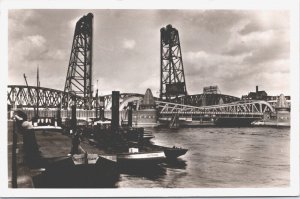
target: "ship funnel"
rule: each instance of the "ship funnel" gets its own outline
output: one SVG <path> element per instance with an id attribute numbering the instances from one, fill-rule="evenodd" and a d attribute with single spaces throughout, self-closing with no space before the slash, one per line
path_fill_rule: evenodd
<path id="1" fill-rule="evenodd" d="M 112 91 L 112 118 L 111 125 L 113 130 L 117 130 L 119 126 L 119 100 L 120 92 L 118 91 Z"/>
<path id="2" fill-rule="evenodd" d="M 131 127 L 132 127 L 132 110 L 133 102 L 129 102 L 128 105 L 128 126 Z"/>
<path id="3" fill-rule="evenodd" d="M 104 120 L 104 98 L 102 95 L 100 98 L 100 120 Z"/>

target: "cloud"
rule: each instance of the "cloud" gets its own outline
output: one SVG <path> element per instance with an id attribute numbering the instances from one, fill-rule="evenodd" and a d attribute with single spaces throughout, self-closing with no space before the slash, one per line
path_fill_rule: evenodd
<path id="1" fill-rule="evenodd" d="M 215 69 L 218 68 L 223 68 L 230 67 L 230 68 L 225 70 L 231 70 L 232 67 L 237 66 L 242 64 L 244 59 L 247 57 L 251 56 L 251 53 L 246 53 L 233 56 L 231 55 L 216 54 L 203 51 L 200 51 L 196 52 L 190 52 L 186 53 L 185 60 L 187 64 L 185 64 L 191 66 L 188 74 L 194 74 L 195 70 L 202 69 L 200 70 L 207 69 L 212 70 L 216 73 Z"/>
<path id="2" fill-rule="evenodd" d="M 46 40 L 43 36 L 39 35 L 35 35 L 31 36 L 28 36 L 28 38 L 33 45 L 40 47 L 40 46 L 44 46 L 44 45 L 46 42 Z"/>
<path id="3" fill-rule="evenodd" d="M 27 11 L 21 10 L 12 10 L 7 14 L 9 15 L 8 20 L 8 26 L 11 34 L 9 34 L 9 37 L 12 38 L 20 36 L 21 34 L 27 31 L 28 31 L 28 27 L 26 26 L 30 20 L 30 18 L 34 16 L 34 14 L 35 14 L 33 10 L 25 10 Z M 33 28 L 32 26 L 31 28 Z"/>
<path id="4" fill-rule="evenodd" d="M 73 18 L 72 20 L 70 20 L 68 24 L 69 28 L 74 29 L 75 29 L 76 24 L 77 22 L 80 18 L 81 17 L 77 17 Z"/>
<path id="5" fill-rule="evenodd" d="M 134 49 L 136 45 L 136 41 L 131 39 L 124 39 L 122 43 L 123 48 L 128 49 Z"/>
<path id="6" fill-rule="evenodd" d="M 10 48 L 10 61 L 12 61 L 16 59 L 16 54 L 18 58 L 18 61 L 40 61 L 50 59 L 66 59 L 66 52 L 60 49 L 57 49 L 49 48 L 49 43 L 43 36 L 39 35 L 31 35 L 23 38 L 18 41 L 14 44 L 14 48 Z M 21 49 L 27 49 L 25 50 L 19 50 Z"/>
<path id="7" fill-rule="evenodd" d="M 49 85 L 55 82 L 47 81 L 48 78 L 59 79 L 64 79 L 64 77 L 57 76 L 56 71 L 62 70 L 56 67 L 62 67 L 58 63 L 63 60 L 67 59 L 66 52 L 61 49 L 49 48 L 50 45 L 46 38 L 40 35 L 30 35 L 22 38 L 14 42 L 13 47 L 9 47 L 9 77 L 10 81 L 16 82 L 18 84 L 23 84 L 22 74 L 25 73 L 29 78 L 29 84 L 31 84 L 36 72 L 36 68 L 39 64 L 40 68 L 41 77 L 47 78 L 41 80 L 43 86 L 54 87 Z M 68 65 L 64 63 L 65 67 Z"/>
<path id="8" fill-rule="evenodd" d="M 171 23 L 179 32 L 184 67 L 187 84 L 187 89 L 190 94 L 202 93 L 202 86 L 218 85 L 222 93 L 239 96 L 255 89 L 255 85 L 259 85 L 264 90 L 276 93 L 288 91 L 288 81 L 280 85 L 276 78 L 289 79 L 290 69 L 289 54 L 290 36 L 289 15 L 286 11 L 236 10 L 121 10 L 107 9 L 89 11 L 85 10 L 17 10 L 9 11 L 9 84 L 23 84 L 22 74 L 25 69 L 35 75 L 37 65 L 40 65 L 41 78 L 45 74 L 45 80 L 41 80 L 44 86 L 63 90 L 72 43 L 75 25 L 78 19 L 89 12 L 94 13 L 93 56 L 93 74 L 94 80 L 99 79 L 99 92 L 114 90 L 118 88 L 122 91 L 144 93 L 149 86 L 155 94 L 159 89 L 160 81 L 160 28 Z M 48 77 L 57 81 L 47 81 Z M 30 74 L 25 73 L 30 78 Z"/>

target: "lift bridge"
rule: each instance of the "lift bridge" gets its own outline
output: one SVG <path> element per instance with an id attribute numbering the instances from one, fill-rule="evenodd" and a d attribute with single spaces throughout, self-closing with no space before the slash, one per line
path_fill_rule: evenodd
<path id="1" fill-rule="evenodd" d="M 160 60 L 161 58 L 160 94 L 159 98 L 154 98 L 157 111 L 157 116 L 162 119 L 168 119 L 176 114 L 181 117 L 190 118 L 251 118 L 258 119 L 262 118 L 265 113 L 274 112 L 274 108 L 267 102 L 263 101 L 239 101 L 240 99 L 236 97 L 217 93 L 207 93 L 192 95 L 188 94 L 185 81 L 183 61 L 179 36 L 179 31 L 171 25 L 168 25 L 160 29 Z M 96 118 L 96 113 L 95 108 L 98 103 L 96 97 L 93 97 L 92 84 L 93 26 L 93 14 L 90 13 L 85 16 L 81 17 L 76 24 L 64 90 L 58 90 L 50 88 L 20 85 L 8 85 L 7 98 L 7 102 L 9 110 L 22 109 L 33 115 L 35 107 L 39 107 L 40 116 L 53 116 L 57 110 L 60 110 L 62 117 L 68 117 L 68 109 L 72 103 L 72 95 L 76 97 L 76 103 L 78 110 L 78 118 Z M 125 109 L 128 102 L 140 103 L 144 95 L 136 93 L 121 93 L 120 98 L 120 110 Z M 104 101 L 104 108 L 109 111 L 111 106 L 111 95 L 101 96 Z"/>

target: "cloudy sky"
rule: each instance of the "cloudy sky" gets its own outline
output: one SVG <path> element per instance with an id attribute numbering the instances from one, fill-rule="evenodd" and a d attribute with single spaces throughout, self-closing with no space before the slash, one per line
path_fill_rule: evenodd
<path id="1" fill-rule="evenodd" d="M 180 38 L 188 94 L 195 94 L 202 93 L 203 86 L 218 85 L 221 93 L 240 97 L 250 91 L 254 91 L 257 84 L 261 90 L 265 90 L 269 95 L 290 94 L 289 87 L 289 44 L 289 13 L 285 11 L 205 10 L 9 10 L 9 46 L 8 50 L 9 60 L 9 84 L 25 84 L 22 73 L 26 73 L 30 85 L 35 85 L 36 69 L 39 64 L 41 86 L 62 90 L 64 87 L 76 20 L 91 11 L 94 15 L 93 77 L 94 86 L 99 79 L 98 88 L 102 94 L 107 94 L 114 90 L 119 90 L 123 92 L 132 92 L 145 93 L 147 88 L 151 88 L 154 95 L 158 96 L 160 85 L 160 28 L 169 24 L 178 29 Z"/>

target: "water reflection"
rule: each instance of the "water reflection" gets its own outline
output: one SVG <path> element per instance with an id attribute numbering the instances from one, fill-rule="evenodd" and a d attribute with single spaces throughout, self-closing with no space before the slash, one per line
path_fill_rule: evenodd
<path id="1" fill-rule="evenodd" d="M 98 183 L 96 186 L 126 188 L 147 188 L 151 187 L 164 188 L 168 187 L 181 188 L 230 188 L 245 187 L 249 188 L 258 187 L 279 187 L 288 186 L 290 182 L 289 159 L 289 146 L 290 140 L 289 133 L 289 129 L 257 128 L 188 128 L 174 131 L 166 129 L 152 129 L 155 138 L 152 140 L 155 144 L 170 147 L 174 145 L 190 149 L 185 155 L 175 160 L 168 160 L 158 165 L 147 165 L 119 167 L 117 169 L 120 175 L 115 178 L 117 184 L 99 184 L 102 182 L 93 182 L 88 185 L 95 187 L 94 183 Z M 73 174 L 66 177 L 70 177 L 69 181 L 82 182 L 74 178 Z M 78 176 L 84 180 L 90 182 L 92 182 L 84 176 Z M 89 169 L 92 176 L 100 170 L 95 171 Z M 88 184 L 82 184 L 83 188 Z M 103 179 L 98 177 L 96 180 Z"/>
<path id="2" fill-rule="evenodd" d="M 167 159 L 162 165 L 163 167 L 168 168 L 178 169 L 185 170 L 187 165 L 186 161 L 181 159 Z"/>
<path id="3" fill-rule="evenodd" d="M 165 175 L 166 175 L 166 169 L 160 166 L 161 165 L 151 164 L 139 164 L 137 165 L 133 165 L 127 166 L 123 165 L 119 166 L 119 170 L 120 174 L 125 174 L 137 177 L 143 177 L 150 180 L 156 180 L 160 178 Z"/>

